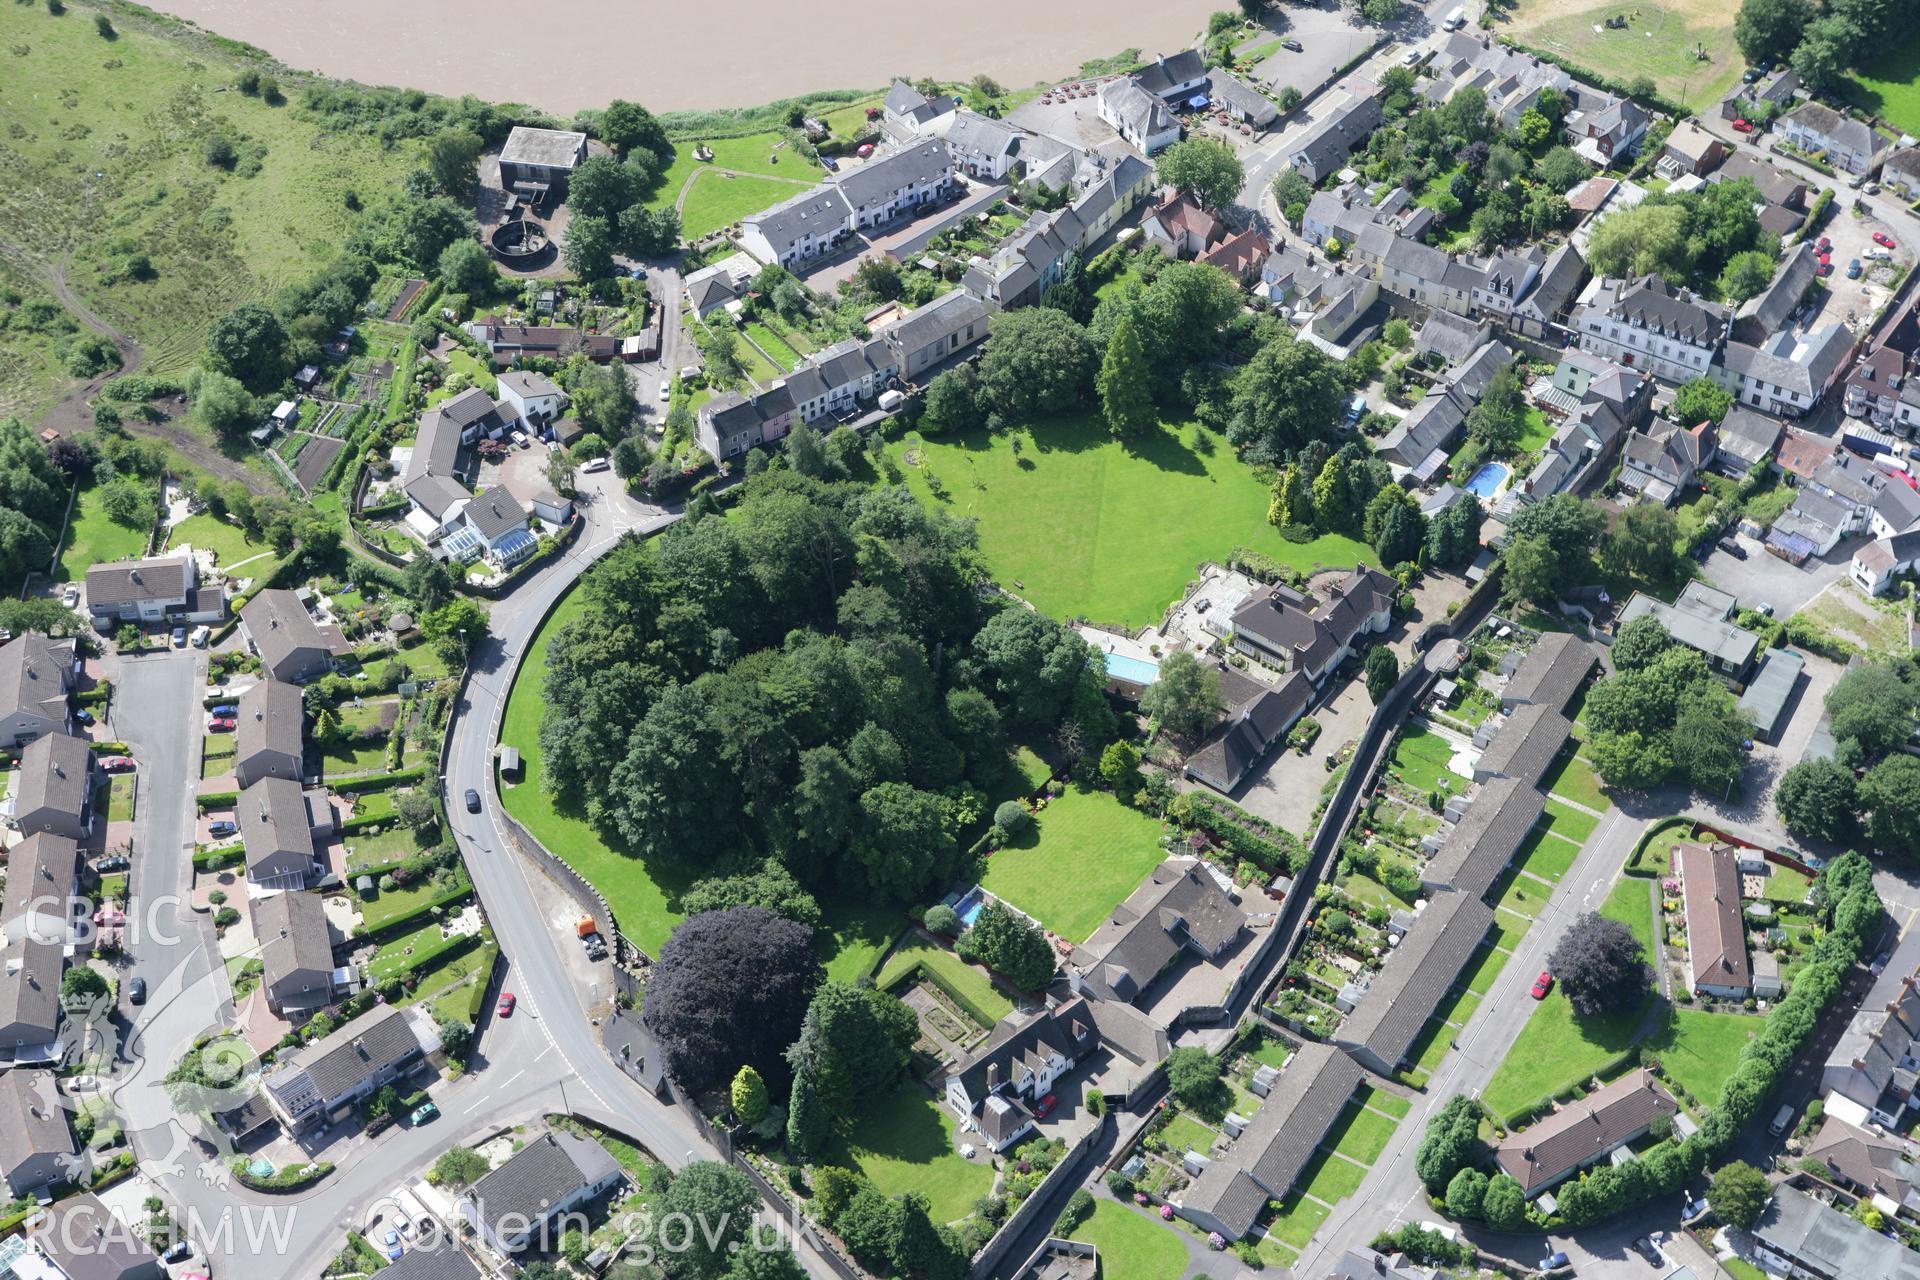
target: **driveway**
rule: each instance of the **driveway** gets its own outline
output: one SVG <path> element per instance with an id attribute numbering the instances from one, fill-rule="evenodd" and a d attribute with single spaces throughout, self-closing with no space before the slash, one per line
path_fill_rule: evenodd
<path id="1" fill-rule="evenodd" d="M 1350 679 L 1327 702 L 1307 712 L 1323 729 L 1311 750 L 1303 755 L 1288 749 L 1275 750 L 1249 778 L 1234 799 L 1237 804 L 1303 838 L 1312 837 L 1313 815 L 1329 775 L 1325 762 L 1332 753 L 1361 737 L 1374 709 L 1361 679 Z"/>
<path id="2" fill-rule="evenodd" d="M 1737 540 L 1747 555 L 1742 560 L 1717 547 L 1703 564 L 1704 576 L 1715 586 L 1734 595 L 1743 609 L 1771 605 L 1775 616 L 1784 620 L 1832 583 L 1847 576 L 1850 558 L 1857 541 L 1850 538 L 1825 559 L 1810 559 L 1801 567 L 1766 552 L 1758 541 L 1743 536 Z"/>

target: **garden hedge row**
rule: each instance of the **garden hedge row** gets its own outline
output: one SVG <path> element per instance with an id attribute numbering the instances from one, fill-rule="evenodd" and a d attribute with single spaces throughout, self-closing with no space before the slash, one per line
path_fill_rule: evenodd
<path id="1" fill-rule="evenodd" d="M 386 938 L 399 936 L 419 926 L 421 920 L 436 908 L 444 908 L 472 895 L 474 887 L 463 876 L 460 884 L 424 900 L 403 914 L 382 922 L 378 928 L 360 936 L 361 940 L 379 941 Z M 356 878 L 360 875 L 367 872 L 357 872 Z"/>
<path id="2" fill-rule="evenodd" d="M 1636 844 L 1625 866 L 1625 874 L 1645 878 L 1658 878 L 1658 873 L 1642 866 L 1643 857 L 1656 838 L 1662 837 L 1676 830 L 1689 829 L 1694 825 L 1694 820 L 1682 817 L 1671 817 L 1658 822 L 1648 829 Z"/>
<path id="3" fill-rule="evenodd" d="M 317 1162 L 279 1170 L 268 1177 L 258 1177 L 250 1172 L 248 1157 L 235 1157 L 231 1167 L 234 1177 L 243 1185 L 253 1190 L 265 1192 L 290 1192 L 304 1189 L 320 1181 L 333 1172 L 335 1166 L 329 1162 Z"/>
<path id="4" fill-rule="evenodd" d="M 895 981 L 894 986 L 921 980 L 931 983 L 950 998 L 961 1008 L 985 1027 L 991 1027 L 997 1024 L 998 1018 L 981 1008 L 958 990 L 933 968 L 922 962 L 915 962 Z"/>
<path id="5" fill-rule="evenodd" d="M 416 766 L 412 768 L 328 782 L 327 787 L 336 794 L 346 795 L 385 790 L 415 784 L 423 780 L 428 772 L 425 766 Z"/>
<path id="6" fill-rule="evenodd" d="M 244 845 L 236 844 L 215 848 L 197 850 L 193 856 L 193 864 L 196 871 L 203 872 L 211 872 L 238 865 L 244 861 Z"/>
<path id="7" fill-rule="evenodd" d="M 1184 793 L 1169 810 L 1169 817 L 1191 829 L 1202 829 L 1215 837 L 1235 856 L 1252 862 L 1269 872 L 1283 871 L 1296 876 L 1310 859 L 1310 851 L 1297 837 L 1226 801 L 1198 791 Z M 1175 813 L 1177 809 L 1186 815 L 1184 820 Z"/>
<path id="8" fill-rule="evenodd" d="M 491 986 L 492 974 L 500 954 L 500 949 L 489 930 L 482 928 L 483 954 L 477 973 L 478 978 L 469 999 L 466 1011 L 466 1022 L 476 1026 L 484 1010 Z"/>

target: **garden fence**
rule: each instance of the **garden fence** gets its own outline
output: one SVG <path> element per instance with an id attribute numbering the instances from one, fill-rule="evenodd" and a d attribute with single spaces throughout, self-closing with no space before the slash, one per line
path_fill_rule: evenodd
<path id="1" fill-rule="evenodd" d="M 991 1273 L 1009 1249 L 1039 1218 L 1050 1210 L 1050 1202 L 1061 1189 L 1070 1186 L 1077 1187 L 1095 1146 L 1110 1133 L 1113 1120 L 1110 1110 L 1101 1116 L 1099 1122 L 1084 1133 L 988 1242 L 976 1257 L 967 1274 L 969 1280 L 982 1280 Z"/>

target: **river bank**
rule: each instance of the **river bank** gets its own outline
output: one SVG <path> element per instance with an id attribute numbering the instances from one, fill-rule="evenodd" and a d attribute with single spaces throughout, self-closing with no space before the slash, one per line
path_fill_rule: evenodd
<path id="1" fill-rule="evenodd" d="M 876 88 L 901 75 L 957 80 L 985 72 L 1011 88 L 1072 75 L 1083 61 L 1138 46 L 1149 57 L 1187 47 L 1219 0 L 983 0 L 940 10 L 815 0 L 801 7 L 781 0 L 734 0 L 723 6 L 697 0 L 549 0 L 532 8 L 515 0 L 334 0 L 151 0 L 154 7 L 227 37 L 257 45 L 291 66 L 346 79 L 527 103 L 564 116 L 618 97 L 638 101 L 656 112 L 748 106 L 819 90 Z"/>

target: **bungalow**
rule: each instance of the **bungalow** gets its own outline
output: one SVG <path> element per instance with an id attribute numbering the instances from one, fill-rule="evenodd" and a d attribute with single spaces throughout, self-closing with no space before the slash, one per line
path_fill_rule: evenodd
<path id="1" fill-rule="evenodd" d="M 1128 78 L 1117 78 L 1102 85 L 1097 96 L 1098 114 L 1120 137 L 1142 154 L 1150 156 L 1179 140 L 1180 124 L 1163 101 Z"/>
<path id="2" fill-rule="evenodd" d="M 1676 1115 L 1677 1104 L 1648 1069 L 1639 1068 L 1500 1141 L 1493 1156 L 1501 1171 L 1518 1182 L 1529 1200 L 1647 1134 L 1658 1117 Z"/>
<path id="3" fill-rule="evenodd" d="M 510 410 L 512 417 L 528 424 L 531 429 L 558 418 L 569 402 L 567 394 L 543 374 L 528 370 L 509 370 L 498 375 L 496 379 L 501 405 Z"/>
<path id="4" fill-rule="evenodd" d="M 1563 714 L 1599 661 L 1598 652 L 1592 644 L 1568 633 L 1549 632 L 1539 636 L 1500 691 L 1500 709 L 1509 712 L 1519 705 L 1540 704 Z"/>
<path id="5" fill-rule="evenodd" d="M 332 938 L 321 899 L 317 894 L 295 890 L 253 898 L 251 904 L 252 925 L 263 965 L 262 988 L 271 1011 L 283 1018 L 293 1018 L 332 1003 L 336 988 Z"/>
<path id="6" fill-rule="evenodd" d="M 304 702 L 299 687 L 270 678 L 252 685 L 241 695 L 237 705 L 234 772 L 237 785 L 244 790 L 267 776 L 299 781 L 304 778 L 303 748 Z"/>
<path id="7" fill-rule="evenodd" d="M 310 614 L 305 603 L 294 591 L 283 589 L 260 590 L 240 611 L 240 632 L 251 650 L 260 657 L 264 674 L 274 680 L 297 684 L 326 673 L 333 668 L 336 650 L 345 650 L 344 641 L 323 633 Z"/>
<path id="8" fill-rule="evenodd" d="M 976 1132 L 995 1154 L 1007 1149 L 1036 1127 L 1032 1108 L 1053 1091 L 1054 1085 L 1099 1046 L 1099 1036 L 1083 998 L 1076 995 L 1022 1021 L 1004 1018 L 980 1047 L 957 1062 L 946 1077 L 942 1094 L 963 1128 Z"/>
<path id="9" fill-rule="evenodd" d="M 302 890 L 322 870 L 315 849 L 310 817 L 303 791 L 298 781 L 268 776 L 241 791 L 236 806 L 236 819 L 243 842 L 249 891 Z"/>
<path id="10" fill-rule="evenodd" d="M 0 954 L 0 1066 L 54 1063 L 60 1060 L 59 1028 L 62 1012 L 60 995 L 65 949 L 63 944 L 22 935 L 10 938 Z"/>
<path id="11" fill-rule="evenodd" d="M 282 1064 L 262 1079 L 269 1102 L 289 1131 L 299 1135 L 326 1128 L 350 1116 L 361 1100 L 408 1074 L 439 1048 L 439 1038 L 428 1009 L 418 1006 L 403 1009 L 388 1005 L 373 1009 L 286 1058 Z"/>
<path id="12" fill-rule="evenodd" d="M 1288 672 L 1301 671 L 1317 686 L 1351 653 L 1358 637 L 1385 633 L 1391 622 L 1395 591 L 1393 580 L 1377 569 L 1360 565 L 1329 590 L 1330 599 L 1310 609 L 1308 598 L 1279 583 L 1247 600 L 1232 616 L 1234 649 Z"/>
<path id="13" fill-rule="evenodd" d="M 1238 944 L 1247 926 L 1247 915 L 1197 858 L 1170 858 L 1158 865 L 1145 882 L 1121 904 L 1085 943 L 1073 948 L 1066 963 L 1070 989 L 1093 1000 L 1132 1004 L 1141 999 L 1170 965 L 1188 953 L 1205 963 L 1217 964 Z"/>
<path id="14" fill-rule="evenodd" d="M 85 594 L 90 621 L 103 634 L 124 623 L 167 623 L 171 625 L 218 622 L 225 618 L 225 590 L 216 584 L 201 589 L 197 583 L 197 563 L 191 555 L 173 556 L 91 565 L 85 575 Z"/>
<path id="15" fill-rule="evenodd" d="M 1249 1235 L 1270 1200 L 1286 1200 L 1365 1076 L 1354 1060 L 1330 1045 L 1308 1042 L 1295 1049 L 1255 1111 L 1223 1155 L 1205 1155 L 1207 1165 L 1173 1203 L 1175 1214 L 1203 1229 L 1236 1241 Z"/>
<path id="16" fill-rule="evenodd" d="M 1642 616 L 1654 616 L 1676 641 L 1698 651 L 1706 658 L 1709 668 L 1730 684 L 1745 684 L 1759 649 L 1759 637 L 1730 621 L 1737 602 L 1734 595 L 1691 581 L 1671 605 L 1636 591 L 1619 615 L 1622 624 Z"/>
<path id="17" fill-rule="evenodd" d="M 1257 133 L 1265 131 L 1278 121 L 1281 112 L 1274 101 L 1261 91 L 1224 71 L 1216 71 L 1210 78 L 1208 92 L 1214 106 L 1225 111 L 1236 120 L 1249 126 Z"/>
<path id="18" fill-rule="evenodd" d="M 563 188 L 573 170 L 587 157 L 586 133 L 515 125 L 499 155 L 498 163 L 501 185 L 505 190 L 537 199 L 551 191 Z"/>
<path id="19" fill-rule="evenodd" d="M 1849 117 L 1819 101 L 1809 99 L 1782 117 L 1774 128 L 1782 140 L 1803 152 L 1824 156 L 1828 163 L 1849 174 L 1864 175 L 1872 172 L 1887 142 L 1867 123 Z"/>
<path id="20" fill-rule="evenodd" d="M 14 1197 L 26 1197 L 59 1183 L 76 1181 L 87 1167 L 76 1151 L 53 1071 L 20 1069 L 0 1075 L 0 1175 Z"/>
<path id="21" fill-rule="evenodd" d="M 84 740 L 63 734 L 48 734 L 33 741 L 23 750 L 11 797 L 13 824 L 24 834 L 49 833 L 84 842 L 94 817 L 93 794 L 97 773 L 91 746 Z"/>
<path id="22" fill-rule="evenodd" d="M 1517 855 L 1544 811 L 1545 796 L 1524 779 L 1496 778 L 1482 784 L 1464 814 L 1445 835 L 1440 847 L 1422 869 L 1422 884 L 1434 891 L 1456 890 L 1471 898 L 1484 896 Z"/>
<path id="23" fill-rule="evenodd" d="M 1482 901 L 1461 892 L 1435 894 L 1365 991 L 1354 1010 L 1332 1033 L 1332 1043 L 1346 1050 L 1362 1066 L 1381 1075 L 1393 1075 L 1407 1061 L 1422 1030 L 1494 923 L 1493 910 Z"/>
<path id="24" fill-rule="evenodd" d="M 68 733 L 71 727 L 69 700 L 76 661 L 74 640 L 53 640 L 34 632 L 26 632 L 0 645 L 0 744 L 15 750 L 48 733 Z"/>
<path id="25" fill-rule="evenodd" d="M 1869 1276 L 1876 1280 L 1920 1280 L 1920 1258 L 1902 1242 L 1867 1227 L 1844 1211 L 1782 1184 L 1778 1186 L 1750 1232 L 1754 1253 L 1764 1271 L 1798 1280 L 1834 1280 Z"/>
<path id="26" fill-rule="evenodd" d="M 1825 1060 L 1819 1086 L 1823 1094 L 1844 1098 L 1868 1112 L 1877 1123 L 1891 1127 L 1903 1126 L 1908 1108 L 1914 1105 L 1916 1073 L 1920 1073 L 1920 931 L 1911 931 L 1901 939 Z"/>
<path id="27" fill-rule="evenodd" d="M 1542 702 L 1519 705 L 1500 720 L 1483 725 L 1480 733 L 1489 737 L 1474 766 L 1474 780 L 1481 783 L 1496 778 L 1522 779 L 1529 785 L 1538 785 L 1559 754 L 1571 732 L 1571 723 L 1564 715 Z"/>
<path id="28" fill-rule="evenodd" d="M 552 1129 L 522 1146 L 503 1164 L 483 1177 L 459 1197 L 458 1208 L 463 1220 L 503 1262 L 510 1263 L 529 1246 L 539 1251 L 553 1251 L 566 1230 L 587 1230 L 584 1207 L 622 1184 L 627 1177 L 619 1164 L 596 1140 Z"/>
<path id="29" fill-rule="evenodd" d="M 1193 258 L 1207 251 L 1222 240 L 1226 231 L 1224 223 L 1216 216 L 1201 207 L 1197 200 L 1183 190 L 1168 194 L 1157 206 L 1145 213 L 1141 223 L 1141 230 L 1147 240 L 1162 247 L 1167 253 L 1180 258 Z"/>
<path id="30" fill-rule="evenodd" d="M 1695 993 L 1741 1000 L 1752 993 L 1752 971 L 1747 952 L 1740 896 L 1741 878 L 1731 846 L 1684 842 L 1676 844 L 1672 866 L 1681 884 L 1687 935 L 1686 941 L 1690 987 Z"/>
<path id="31" fill-rule="evenodd" d="M 1661 418 L 1643 430 L 1634 431 L 1626 438 L 1619 480 L 1622 487 L 1667 507 L 1672 505 L 1694 484 L 1696 475 L 1710 464 L 1718 444 L 1714 426 L 1709 420 L 1687 429 Z"/>
<path id="32" fill-rule="evenodd" d="M 1227 667 L 1220 671 L 1222 692 L 1231 704 L 1222 728 L 1186 760 L 1184 774 L 1225 794 L 1231 794 L 1276 744 L 1281 742 L 1311 703 L 1315 693 L 1311 681 L 1301 672 L 1293 672 L 1273 686 Z"/>

